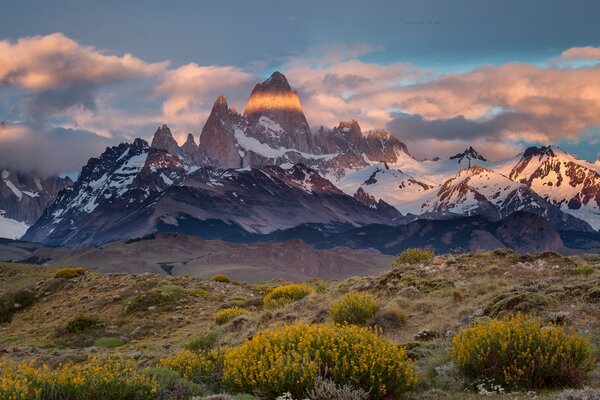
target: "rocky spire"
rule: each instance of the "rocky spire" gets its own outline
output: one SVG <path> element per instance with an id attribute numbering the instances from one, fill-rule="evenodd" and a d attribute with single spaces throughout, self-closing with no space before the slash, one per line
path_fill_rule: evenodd
<path id="1" fill-rule="evenodd" d="M 463 160 L 466 160 L 469 168 L 471 165 L 471 161 L 474 160 L 487 161 L 487 159 L 485 158 L 479 153 L 471 146 L 463 152 L 450 157 L 449 159 L 452 160 L 458 160 L 459 165 Z"/>
<path id="2" fill-rule="evenodd" d="M 151 145 L 151 147 L 164 150 L 173 155 L 178 155 L 180 150 L 177 143 L 173 137 L 171 132 L 167 125 L 162 125 L 162 127 L 159 127 L 155 133 Z"/>
<path id="3" fill-rule="evenodd" d="M 230 111 L 225 96 L 219 96 L 215 101 L 208 119 L 201 132 L 199 147 L 201 155 L 208 160 L 214 166 L 218 168 L 239 168 L 241 164 L 241 158 L 236 145 L 234 124 L 239 125 L 243 118 L 237 114 Z"/>
<path id="4" fill-rule="evenodd" d="M 277 143 L 271 143 L 276 148 L 281 147 L 294 149 L 304 152 L 313 152 L 312 136 L 308 123 L 304 115 L 297 92 L 291 88 L 285 76 L 279 72 L 274 72 L 267 80 L 256 85 L 247 102 L 244 114 L 249 123 L 259 126 L 258 130 L 252 133 L 255 138 L 262 141 L 267 139 L 271 135 L 261 131 L 260 126 L 271 126 L 270 120 L 279 125 L 285 133 L 277 135 Z"/>

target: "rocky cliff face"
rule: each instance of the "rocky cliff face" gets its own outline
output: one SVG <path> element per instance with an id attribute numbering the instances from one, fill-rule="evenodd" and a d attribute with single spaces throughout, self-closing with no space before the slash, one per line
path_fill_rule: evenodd
<path id="1" fill-rule="evenodd" d="M 34 174 L 22 173 L 5 169 L 0 169 L 0 220 L 0 237 L 19 237 L 23 234 L 26 227 L 32 225 L 42 214 L 47 206 L 53 202 L 59 192 L 73 183 L 70 178 L 60 178 L 56 176 L 45 178 L 40 178 Z M 14 232 L 14 228 L 21 228 L 19 232 Z"/>
<path id="2" fill-rule="evenodd" d="M 285 76 L 279 72 L 274 72 L 265 82 L 256 85 L 251 94 L 245 107 L 244 116 L 250 125 L 249 136 L 269 145 L 273 148 L 295 149 L 301 152 L 310 153 L 314 152 L 314 148 L 311 131 L 303 112 L 297 92 L 292 90 Z"/>

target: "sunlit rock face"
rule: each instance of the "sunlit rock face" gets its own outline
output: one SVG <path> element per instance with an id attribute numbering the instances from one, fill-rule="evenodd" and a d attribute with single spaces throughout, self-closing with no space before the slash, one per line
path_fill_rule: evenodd
<path id="1" fill-rule="evenodd" d="M 296 149 L 302 152 L 313 152 L 314 148 L 310 128 L 302 110 L 302 107 L 297 92 L 292 90 L 285 76 L 279 72 L 275 72 L 265 82 L 256 85 L 249 98 L 244 113 L 245 117 L 251 126 L 250 135 L 263 143 L 267 143 L 274 148 Z"/>

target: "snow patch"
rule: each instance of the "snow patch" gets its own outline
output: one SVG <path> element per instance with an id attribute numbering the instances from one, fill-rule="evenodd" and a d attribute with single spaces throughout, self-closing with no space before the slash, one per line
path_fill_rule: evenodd
<path id="1" fill-rule="evenodd" d="M 20 239 L 25 233 L 29 227 L 26 223 L 5 217 L 5 211 L 0 209 L 0 238 L 16 239 Z"/>

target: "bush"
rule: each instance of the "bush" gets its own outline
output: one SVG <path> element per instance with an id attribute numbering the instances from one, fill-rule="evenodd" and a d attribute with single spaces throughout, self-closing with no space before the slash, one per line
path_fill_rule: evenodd
<path id="1" fill-rule="evenodd" d="M 67 268 L 62 268 L 57 270 L 54 275 L 54 278 L 58 278 L 71 279 L 81 276 L 85 274 L 85 269 L 81 268 L 69 267 L 65 267 Z"/>
<path id="2" fill-rule="evenodd" d="M 583 265 L 578 265 L 571 270 L 570 271 L 572 275 L 579 276 L 589 277 L 591 275 L 595 272 L 595 268 L 591 265 L 587 264 L 581 264 Z"/>
<path id="3" fill-rule="evenodd" d="M 333 321 L 340 324 L 345 323 L 357 325 L 365 325 L 377 313 L 381 306 L 380 302 L 368 293 L 350 292 L 333 301 L 330 308 L 330 314 Z"/>
<path id="4" fill-rule="evenodd" d="M 400 307 L 396 306 L 389 306 L 384 309 L 377 312 L 373 319 L 373 325 L 382 329 L 385 331 L 392 331 L 397 329 L 405 325 L 408 318 L 406 314 Z"/>
<path id="5" fill-rule="evenodd" d="M 217 274 L 212 277 L 211 280 L 216 282 L 227 283 L 231 282 L 230 278 L 226 275 L 222 274 Z"/>
<path id="6" fill-rule="evenodd" d="M 287 304 L 290 304 L 303 298 L 313 292 L 313 290 L 310 286 L 303 284 L 289 284 L 274 288 L 264 296 L 264 304 L 266 307 L 271 309 L 281 307 Z"/>
<path id="7" fill-rule="evenodd" d="M 21 290 L 11 291 L 0 295 L 0 323 L 11 322 L 14 315 L 17 312 L 33 305 L 37 299 L 35 293 L 26 289 L 19 289 Z"/>
<path id="8" fill-rule="evenodd" d="M 203 333 L 194 337 L 185 347 L 187 349 L 194 352 L 198 353 L 202 353 L 207 352 L 212 349 L 215 345 L 218 337 L 216 332 L 213 330 Z"/>
<path id="9" fill-rule="evenodd" d="M 217 350 L 212 350 L 203 354 L 199 354 L 189 350 L 182 350 L 182 351 L 160 360 L 160 366 L 170 369 L 179 373 L 182 378 L 196 383 L 200 383 L 211 386 L 214 388 L 220 384 L 221 378 L 223 359 L 223 354 Z"/>
<path id="10" fill-rule="evenodd" d="M 392 267 L 398 266 L 404 264 L 417 264 L 426 262 L 432 260 L 434 257 L 434 253 L 430 249 L 422 248 L 409 248 L 402 251 L 392 262 Z"/>
<path id="11" fill-rule="evenodd" d="M 271 398 L 286 392 L 298 395 L 304 394 L 313 384 L 318 376 L 329 379 L 339 385 L 349 384 L 358 389 L 369 391 L 372 398 L 392 398 L 413 387 L 417 381 L 414 364 L 407 357 L 404 349 L 389 342 L 380 335 L 368 328 L 352 326 L 334 326 L 299 324 L 264 330 L 258 333 L 250 340 L 226 352 L 224 360 L 223 382 L 241 391 L 260 394 Z"/>
<path id="12" fill-rule="evenodd" d="M 37 368 L 33 363 L 10 364 L 5 362 L 0 362 L 0 399 L 20 399 L 57 400 L 61 399 L 78 400 L 148 400 L 156 398 L 157 384 L 154 378 L 137 370 L 133 361 L 125 358 L 112 356 L 99 358 L 90 356 L 84 363 L 80 364 L 69 363 L 60 365 L 57 369 L 52 370 L 46 365 Z"/>
<path id="13" fill-rule="evenodd" d="M 348 384 L 338 385 L 334 382 L 330 380 L 317 377 L 314 383 L 314 387 L 307 392 L 309 400 L 367 400 L 369 396 L 368 392 L 362 389 L 357 389 Z"/>
<path id="14" fill-rule="evenodd" d="M 65 328 L 66 333 L 73 334 L 80 334 L 91 331 L 103 328 L 105 325 L 100 319 L 93 317 L 79 316 L 68 322 Z"/>
<path id="15" fill-rule="evenodd" d="M 230 321 L 236 317 L 245 314 L 246 312 L 245 310 L 238 307 L 233 307 L 231 308 L 227 308 L 216 312 L 213 316 L 214 322 L 218 325 L 222 325 Z"/>
<path id="16" fill-rule="evenodd" d="M 124 345 L 124 343 L 121 339 L 113 337 L 100 337 L 94 341 L 93 345 L 97 347 L 109 348 L 113 348 L 118 347 Z"/>
<path id="17" fill-rule="evenodd" d="M 519 289 L 500 294 L 491 300 L 483 309 L 484 316 L 498 317 L 508 313 L 513 313 L 517 312 L 526 313 L 543 310 L 546 307 L 555 303 L 555 299 L 541 293 L 527 291 Z"/>
<path id="18" fill-rule="evenodd" d="M 554 326 L 543 327 L 540 321 L 518 314 L 499 320 L 491 320 L 479 323 L 458 333 L 453 339 L 450 354 L 460 369 L 467 377 L 477 379 L 491 379 L 497 384 L 510 388 L 536 388 L 578 385 L 585 380 L 588 371 L 593 367 L 593 358 L 589 343 L 579 336 L 567 334 L 562 327 Z"/>
<path id="19" fill-rule="evenodd" d="M 155 367 L 148 370 L 148 374 L 156 379 L 158 386 L 159 399 L 178 400 L 188 400 L 193 396 L 202 395 L 204 392 L 203 386 L 199 384 L 183 379 L 178 372 L 172 370 L 172 369 L 161 367 Z"/>

